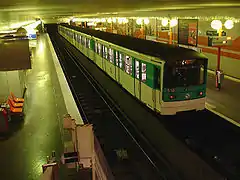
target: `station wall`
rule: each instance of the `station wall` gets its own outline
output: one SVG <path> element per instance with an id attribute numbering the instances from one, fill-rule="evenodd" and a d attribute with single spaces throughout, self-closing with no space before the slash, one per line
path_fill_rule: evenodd
<path id="1" fill-rule="evenodd" d="M 232 38 L 232 45 L 227 47 L 222 47 L 221 50 L 221 70 L 227 75 L 240 79 L 240 70 L 239 72 L 240 66 L 240 23 L 235 23 L 233 28 L 231 30 L 223 29 L 227 34 L 227 36 L 233 37 Z M 209 69 L 214 70 L 216 70 L 217 64 L 217 57 L 218 49 L 215 47 L 209 47 L 208 44 L 208 36 L 206 35 L 206 31 L 209 30 L 215 30 L 211 28 L 211 20 L 207 21 L 203 21 L 199 20 L 199 25 L 198 48 L 200 48 L 204 54 L 208 57 L 209 61 Z M 168 32 L 164 31 L 166 32 L 160 30 L 155 33 L 153 27 L 150 28 L 153 29 L 150 33 L 146 31 L 146 34 L 152 35 L 157 34 L 157 41 L 167 43 L 169 42 L 169 37 Z M 176 44 L 177 42 L 178 37 L 177 36 L 178 26 L 176 26 L 172 28 L 173 36 L 173 44 Z M 144 30 L 136 28 L 134 34 L 135 37 L 142 38 L 142 31 Z M 161 29 L 161 26 L 159 22 L 157 28 L 154 29 Z M 221 20 L 224 25 L 225 20 Z M 155 23 L 151 23 L 150 27 L 151 26 Z"/>
<path id="2" fill-rule="evenodd" d="M 24 70 L 20 70 L 18 71 L 0 71 L 0 81 L 1 85 L 0 96 L 0 102 L 5 102 L 10 94 L 10 92 L 13 92 L 16 96 L 21 97 L 23 96 L 24 89 L 25 87 L 26 73 Z"/>
<path id="3" fill-rule="evenodd" d="M 198 29 L 198 46 L 202 51 L 209 59 L 209 69 L 216 70 L 217 66 L 217 59 L 218 49 L 215 47 L 208 47 L 208 37 L 206 34 L 206 30 L 214 30 L 211 26 L 211 21 L 216 17 L 212 18 L 211 14 L 219 14 L 220 11 L 222 16 L 218 19 L 224 24 L 227 19 L 230 19 L 227 15 L 232 15 L 234 18 L 234 13 L 238 13 L 238 9 L 225 9 L 215 9 L 210 11 L 204 10 L 200 10 L 196 11 L 194 10 L 176 11 L 172 11 L 168 13 L 169 16 L 182 18 L 181 17 L 180 14 L 191 17 L 195 16 L 205 15 L 205 19 L 204 17 L 199 18 Z M 114 23 L 111 28 L 110 22 L 106 24 L 107 29 L 105 31 L 124 35 L 128 35 L 136 37 L 145 39 L 145 36 L 151 37 L 150 40 L 156 40 L 160 42 L 169 43 L 169 32 L 160 30 L 162 29 L 161 20 L 157 18 L 150 18 L 149 25 L 137 25 L 135 20 L 130 18 L 128 23 L 124 24 Z M 222 47 L 221 52 L 221 65 L 220 69 L 223 70 L 224 74 L 240 79 L 240 70 L 239 72 L 240 64 L 240 22 L 236 21 L 233 28 L 229 30 L 223 26 L 223 30 L 226 32 L 228 37 L 232 37 L 232 45 L 227 47 Z M 173 44 L 177 44 L 177 38 L 178 26 L 172 27 L 173 37 Z M 157 13 L 162 17 L 166 16 L 166 12 Z M 152 17 L 157 16 L 154 13 Z"/>

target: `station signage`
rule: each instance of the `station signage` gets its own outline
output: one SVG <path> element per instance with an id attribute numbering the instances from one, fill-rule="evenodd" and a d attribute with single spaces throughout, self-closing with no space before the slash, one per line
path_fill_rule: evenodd
<path id="1" fill-rule="evenodd" d="M 232 44 L 232 39 L 231 37 L 221 36 L 223 37 L 211 36 L 213 37 L 208 37 L 208 46 L 218 46 L 216 47 L 223 46 L 231 46 Z"/>
<path id="2" fill-rule="evenodd" d="M 186 45 L 190 46 L 194 46 L 197 47 L 198 39 L 198 19 L 178 19 L 178 44 Z"/>
<path id="3" fill-rule="evenodd" d="M 161 31 L 169 31 L 170 30 L 168 26 L 164 27 L 161 27 Z"/>
<path id="4" fill-rule="evenodd" d="M 147 40 L 156 41 L 157 40 L 156 36 L 148 36 L 147 34 L 146 39 Z"/>
<path id="5" fill-rule="evenodd" d="M 29 36 L 29 39 L 36 39 L 37 37 L 37 35 L 35 34 L 29 34 L 28 38 Z"/>
<path id="6" fill-rule="evenodd" d="M 218 32 L 215 30 L 207 30 L 206 33 L 207 36 L 218 36 Z"/>
<path id="7" fill-rule="evenodd" d="M 215 30 L 207 30 L 206 33 L 207 36 L 219 36 L 219 33 Z M 224 31 L 222 31 L 221 36 L 225 36 L 228 34 Z"/>

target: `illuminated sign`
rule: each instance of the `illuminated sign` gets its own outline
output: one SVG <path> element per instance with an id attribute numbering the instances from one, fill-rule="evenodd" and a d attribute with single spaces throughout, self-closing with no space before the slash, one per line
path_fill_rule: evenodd
<path id="1" fill-rule="evenodd" d="M 166 27 L 161 27 L 161 31 L 169 31 L 170 30 L 168 26 Z"/>
<path id="2" fill-rule="evenodd" d="M 219 34 L 217 30 L 207 30 L 206 33 L 207 36 L 219 36 Z M 224 31 L 222 31 L 221 34 L 221 36 L 226 36 L 226 32 Z"/>
<path id="3" fill-rule="evenodd" d="M 208 37 L 208 46 L 231 46 L 232 44 L 232 38 L 230 37 L 222 36 L 224 37 L 211 36 L 213 37 Z"/>
<path id="4" fill-rule="evenodd" d="M 36 34 L 30 34 L 28 35 L 29 39 L 36 39 L 37 35 L 36 37 Z"/>
<path id="5" fill-rule="evenodd" d="M 178 19 L 178 44 L 186 45 L 190 46 L 194 46 L 197 47 L 198 42 L 198 19 Z"/>

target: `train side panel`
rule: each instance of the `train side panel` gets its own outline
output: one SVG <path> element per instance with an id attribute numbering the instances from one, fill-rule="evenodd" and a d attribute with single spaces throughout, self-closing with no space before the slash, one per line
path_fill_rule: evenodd
<path id="1" fill-rule="evenodd" d="M 197 97 L 194 99 L 187 100 L 181 99 L 181 96 L 185 97 L 185 93 L 176 95 L 178 101 L 173 101 L 167 100 L 169 95 L 163 87 L 164 65 L 164 60 L 159 63 L 154 63 L 157 61 L 152 57 L 146 56 L 142 54 L 120 47 L 116 45 L 109 45 L 112 43 L 108 43 L 102 40 L 98 40 L 94 37 L 85 36 L 81 33 L 80 33 L 82 37 L 90 39 L 90 45 L 83 44 L 73 40 L 73 34 L 72 30 L 67 30 L 67 28 L 63 33 L 61 30 L 60 34 L 67 40 L 80 50 L 83 54 L 96 63 L 96 65 L 106 72 L 109 76 L 120 84 L 130 93 L 144 103 L 151 109 L 159 112 L 163 115 L 171 115 L 175 114 L 180 111 L 195 110 L 201 110 L 205 108 L 205 97 Z M 116 53 L 123 53 L 123 56 L 132 56 L 132 61 L 131 73 L 127 70 L 124 57 L 121 61 L 122 66 L 119 65 L 120 60 L 120 56 L 115 54 Z M 109 55 L 104 54 L 103 47 L 109 48 L 107 49 L 112 48 L 114 51 L 114 62 L 109 60 Z M 138 68 L 136 62 L 138 62 Z"/>
<path id="2" fill-rule="evenodd" d="M 86 56 L 90 59 L 92 60 L 103 70 L 111 77 L 121 84 L 127 91 L 144 103 L 151 108 L 151 109 L 160 111 L 160 104 L 159 104 L 161 96 L 158 90 L 153 89 L 149 84 L 149 83 L 152 84 L 153 78 L 152 76 L 150 81 L 147 75 L 146 76 L 147 72 L 146 72 L 145 73 L 146 79 L 144 80 L 148 81 L 148 84 L 148 85 L 143 82 L 142 81 L 142 77 L 145 75 L 142 75 L 142 70 L 140 73 L 140 80 L 136 80 L 135 77 L 135 69 L 134 58 L 132 57 L 131 61 L 132 65 L 131 69 L 131 73 L 126 73 L 124 60 L 121 61 L 122 67 L 121 69 L 116 63 L 116 56 L 114 56 L 114 63 L 112 63 L 108 60 L 102 57 L 104 52 L 103 53 L 103 48 L 105 47 L 109 48 L 109 46 L 100 42 L 97 43 L 101 43 L 101 48 L 100 52 L 101 56 L 99 54 L 91 50 L 94 47 L 88 48 L 81 44 L 80 42 L 78 45 L 71 40 L 69 40 L 72 44 L 79 48 L 78 49 Z M 139 60 L 141 67 L 143 63 L 144 64 L 146 65 L 146 61 Z M 153 65 L 149 63 L 148 64 L 148 69 L 153 67 Z M 125 55 L 129 54 L 123 50 L 122 50 L 120 51 Z M 140 55 L 137 55 L 143 59 L 145 58 Z M 87 38 L 85 37 L 81 33 L 82 37 Z M 117 49 L 113 52 L 118 51 Z M 95 50 L 96 52 L 96 48 L 94 48 Z M 70 38 L 65 38 L 68 39 Z"/>
<path id="3" fill-rule="evenodd" d="M 115 65 L 109 61 L 105 59 L 104 58 L 105 64 L 105 68 L 106 68 L 105 72 L 112 78 L 115 79 Z"/>
<path id="4" fill-rule="evenodd" d="M 128 74 L 123 70 L 122 69 L 120 74 L 122 75 L 120 75 L 121 81 L 122 86 L 130 93 L 134 96 L 134 78 L 132 78 L 132 76 Z"/>

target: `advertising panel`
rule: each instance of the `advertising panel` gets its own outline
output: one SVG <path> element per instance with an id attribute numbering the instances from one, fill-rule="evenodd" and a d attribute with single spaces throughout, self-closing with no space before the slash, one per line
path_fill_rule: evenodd
<path id="1" fill-rule="evenodd" d="M 186 45 L 191 46 L 197 46 L 198 40 L 198 19 L 178 19 L 178 44 Z"/>

